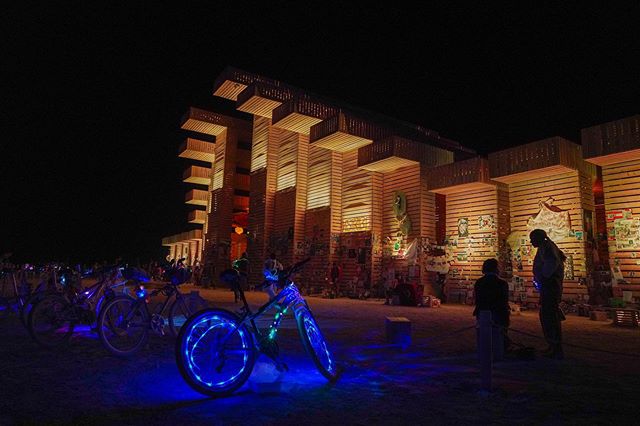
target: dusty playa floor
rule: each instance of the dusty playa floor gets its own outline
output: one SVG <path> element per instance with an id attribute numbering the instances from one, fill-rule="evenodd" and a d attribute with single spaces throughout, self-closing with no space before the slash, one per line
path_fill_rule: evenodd
<path id="1" fill-rule="evenodd" d="M 0 424 L 113 424 L 176 425 L 187 424 L 240 425 L 297 425 L 536 424 L 636 424 L 640 397 L 640 330 L 613 327 L 609 322 L 595 322 L 583 317 L 571 316 L 563 323 L 566 342 L 573 345 L 598 349 L 602 352 L 568 346 L 564 362 L 539 358 L 533 361 L 507 360 L 494 365 L 494 390 L 488 396 L 479 391 L 479 376 L 475 354 L 475 331 L 470 330 L 446 337 L 450 333 L 473 324 L 470 306 L 445 305 L 440 308 L 413 308 L 383 305 L 381 300 L 328 300 L 310 297 L 309 302 L 327 339 L 345 370 L 338 382 L 332 386 L 316 371 L 304 351 L 292 321 L 287 320 L 279 336 L 282 357 L 291 369 L 280 378 L 280 392 L 264 393 L 255 384 L 260 378 L 255 374 L 234 396 L 216 400 L 207 398 L 191 390 L 181 378 L 175 365 L 172 339 L 155 336 L 145 350 L 132 359 L 118 359 L 108 355 L 88 329 L 77 333 L 69 347 L 59 351 L 45 351 L 36 346 L 14 316 L 0 322 Z M 413 346 L 405 350 L 385 344 L 385 316 L 405 316 L 412 321 Z M 536 335 L 541 335 L 536 312 L 525 312 L 512 318 L 512 328 Z M 220 290 L 203 290 L 202 295 L 215 305 L 234 308 L 232 292 Z M 545 343 L 533 337 L 511 334 L 517 341 L 541 349 Z M 267 299 L 263 293 L 249 293 L 248 298 L 255 307 Z M 256 369 L 269 369 L 268 361 L 261 358 Z"/>

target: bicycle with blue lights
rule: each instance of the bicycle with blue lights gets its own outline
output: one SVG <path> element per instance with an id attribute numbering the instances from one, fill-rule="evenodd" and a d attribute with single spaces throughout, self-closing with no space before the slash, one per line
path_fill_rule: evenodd
<path id="1" fill-rule="evenodd" d="M 167 282 L 160 288 L 149 291 L 142 285 L 138 285 L 135 292 L 135 298 L 125 295 L 116 297 L 106 303 L 100 313 L 97 323 L 98 334 L 103 345 L 110 353 L 116 356 L 131 356 L 140 350 L 147 342 L 151 331 L 164 336 L 168 327 L 169 334 L 175 337 L 182 325 L 191 314 L 207 307 L 206 301 L 196 294 L 189 295 L 181 293 L 178 286 L 188 280 L 188 276 L 185 269 L 174 269 L 167 272 L 166 276 Z M 149 309 L 149 304 L 156 295 L 161 295 L 166 298 L 153 310 Z M 150 280 L 146 279 L 138 279 L 138 283 Z"/>
<path id="2" fill-rule="evenodd" d="M 300 270 L 309 259 L 305 259 L 280 272 L 277 276 L 267 277 L 276 280 L 281 291 L 254 313 L 251 311 L 239 282 L 238 272 L 232 269 L 223 272 L 220 277 L 238 291 L 244 306 L 242 315 L 221 309 L 208 309 L 198 312 L 189 318 L 180 331 L 176 344 L 176 359 L 179 370 L 186 382 L 198 392 L 215 397 L 229 395 L 242 386 L 250 376 L 258 355 L 261 353 L 274 360 L 277 370 L 284 371 L 289 368 L 279 358 L 279 351 L 276 339 L 279 325 L 287 313 L 293 313 L 303 345 L 320 373 L 331 382 L 338 378 L 338 368 L 311 310 L 295 284 L 290 279 L 291 275 Z M 256 324 L 256 320 L 271 309 L 275 309 L 276 313 L 268 331 L 261 331 Z M 262 285 L 272 285 L 273 281 L 268 281 Z"/>
<path id="3" fill-rule="evenodd" d="M 91 326 L 95 325 L 97 317 L 102 305 L 108 300 L 116 296 L 116 292 L 124 291 L 124 287 L 128 280 L 123 274 L 126 269 L 115 266 L 111 266 L 96 272 L 98 280 L 94 285 L 84 288 L 81 283 L 81 278 L 88 276 L 68 268 L 60 273 L 60 282 L 63 287 L 63 292 L 45 295 L 33 305 L 28 314 L 27 327 L 32 338 L 41 346 L 48 348 L 53 348 L 68 342 L 76 327 L 83 324 Z"/>

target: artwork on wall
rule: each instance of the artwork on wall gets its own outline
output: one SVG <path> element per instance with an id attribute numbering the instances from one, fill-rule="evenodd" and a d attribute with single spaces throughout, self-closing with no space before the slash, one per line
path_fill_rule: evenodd
<path id="1" fill-rule="evenodd" d="M 616 219 L 614 222 L 614 234 L 616 242 L 616 248 L 619 250 L 636 250 L 640 249 L 640 218 L 635 218 L 631 219 Z"/>
<path id="2" fill-rule="evenodd" d="M 530 218 L 527 223 L 527 227 L 528 231 L 539 229 L 545 230 L 550 239 L 557 242 L 569 237 L 571 230 L 570 214 L 568 210 L 564 210 L 552 205 L 553 199 L 550 199 L 544 202 L 540 201 L 538 213 Z"/>
<path id="3" fill-rule="evenodd" d="M 457 222 L 458 236 L 459 237 L 467 237 L 469 234 L 469 222 L 468 218 L 459 218 Z"/>
<path id="4" fill-rule="evenodd" d="M 569 254 L 566 259 L 565 261 L 564 270 L 564 279 L 567 280 L 573 280 L 574 278 L 574 272 L 573 255 Z"/>
<path id="5" fill-rule="evenodd" d="M 478 229 L 481 230 L 488 230 L 495 229 L 496 227 L 495 221 L 493 215 L 482 215 L 478 217 Z"/>

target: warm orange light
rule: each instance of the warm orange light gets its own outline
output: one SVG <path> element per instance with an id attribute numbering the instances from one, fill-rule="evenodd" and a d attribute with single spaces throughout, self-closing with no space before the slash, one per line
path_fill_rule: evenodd
<path id="1" fill-rule="evenodd" d="M 241 227 L 236 227 L 235 229 L 235 233 L 239 235 L 242 235 L 244 233 L 244 229 Z"/>

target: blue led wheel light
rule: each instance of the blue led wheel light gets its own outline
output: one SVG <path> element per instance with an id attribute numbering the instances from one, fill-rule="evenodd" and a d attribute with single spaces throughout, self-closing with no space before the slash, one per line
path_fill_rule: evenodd
<path id="1" fill-rule="evenodd" d="M 326 343 L 314 319 L 308 311 L 305 311 L 303 315 L 303 320 L 304 328 L 310 343 L 311 347 L 317 356 L 323 367 L 330 373 L 334 373 L 334 364 Z"/>
<path id="2" fill-rule="evenodd" d="M 188 371 L 193 378 L 206 387 L 223 389 L 232 385 L 241 377 L 247 367 L 251 348 L 251 338 L 243 328 L 237 328 L 237 322 L 219 315 L 206 315 L 192 324 L 188 330 L 183 345 L 183 349 Z M 241 358 L 233 356 L 241 353 Z"/>

